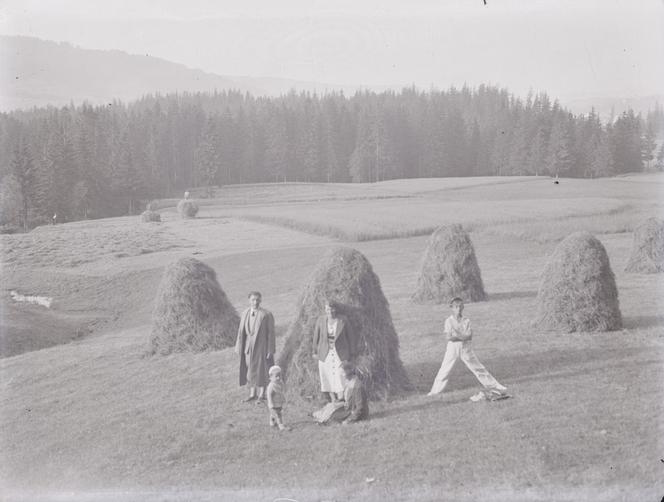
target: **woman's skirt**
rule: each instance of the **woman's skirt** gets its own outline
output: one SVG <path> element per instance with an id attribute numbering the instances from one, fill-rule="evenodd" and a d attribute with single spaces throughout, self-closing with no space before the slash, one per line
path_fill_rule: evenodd
<path id="1" fill-rule="evenodd" d="M 321 387 L 321 392 L 328 392 L 341 393 L 344 391 L 346 380 L 341 367 L 341 362 L 335 349 L 334 346 L 331 346 L 325 360 L 318 362 Z"/>

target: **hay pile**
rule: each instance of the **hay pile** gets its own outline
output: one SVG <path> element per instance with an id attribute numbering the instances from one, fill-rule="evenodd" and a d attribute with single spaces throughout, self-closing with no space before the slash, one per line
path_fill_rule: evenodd
<path id="1" fill-rule="evenodd" d="M 543 273 L 537 299 L 538 304 L 537 317 L 538 328 L 545 331 L 571 332 L 586 331 L 608 331 L 621 329 L 622 323 L 615 280 L 606 251 L 601 242 L 588 232 L 576 232 L 565 239 L 558 245 L 550 257 Z"/>
<path id="2" fill-rule="evenodd" d="M 639 273 L 657 273 L 664 272 L 664 220 L 658 219 L 653 217 L 648 219 L 636 228 L 634 232 L 634 238 L 632 251 L 625 270 L 626 272 Z"/>
<path id="3" fill-rule="evenodd" d="M 174 352 L 199 352 L 224 348 L 234 344 L 239 324 L 239 316 L 217 281 L 215 271 L 207 265 L 193 258 L 182 258 L 165 269 L 156 297 L 153 315 L 153 323 L 149 346 L 149 353 L 165 355 Z"/>
<path id="4" fill-rule="evenodd" d="M 371 399 L 381 398 L 411 388 L 407 375 L 399 356 L 399 340 L 393 325 L 388 303 L 383 294 L 380 283 L 369 262 L 359 251 L 345 247 L 339 247 L 329 251 L 322 259 L 306 285 L 299 300 L 297 318 L 290 327 L 285 345 L 278 363 L 284 370 L 289 389 L 303 396 L 317 395 L 320 390 L 318 363 L 312 356 L 313 350 L 312 337 L 316 319 L 324 313 L 325 299 L 339 302 L 338 312 L 348 318 L 350 328 L 358 335 L 358 356 L 355 362 Z"/>
<path id="5" fill-rule="evenodd" d="M 194 218 L 198 212 L 199 208 L 197 204 L 191 200 L 187 199 L 183 199 L 178 202 L 177 207 L 178 212 L 182 218 Z"/>
<path id="6" fill-rule="evenodd" d="M 431 236 L 422 260 L 421 269 L 417 284 L 416 290 L 412 297 L 413 301 L 421 303 L 447 303 L 454 297 L 459 297 L 466 301 L 483 301 L 487 299 L 473 245 L 467 233 L 463 229 L 459 224 L 439 227 Z"/>
<path id="7" fill-rule="evenodd" d="M 150 210 L 146 210 L 141 214 L 141 218 L 142 222 L 161 222 L 161 220 L 160 213 Z"/>

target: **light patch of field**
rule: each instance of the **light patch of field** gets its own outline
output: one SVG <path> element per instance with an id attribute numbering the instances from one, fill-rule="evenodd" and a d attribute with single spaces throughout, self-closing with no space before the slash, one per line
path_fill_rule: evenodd
<path id="1" fill-rule="evenodd" d="M 441 224 L 461 223 L 471 229 L 503 223 L 515 223 L 563 218 L 617 213 L 626 209 L 627 205 L 619 200 L 602 198 L 550 199 L 531 199 L 490 201 L 474 200 L 471 204 L 467 201 L 426 198 L 417 199 L 332 202 L 324 204 L 304 204 L 243 209 L 230 213 L 240 218 L 261 223 L 269 223 L 318 235 L 326 235 L 350 241 L 399 238 L 430 234 Z"/>
<path id="2" fill-rule="evenodd" d="M 0 235 L 2 265 L 5 270 L 17 267 L 75 268 L 77 273 L 89 275 L 100 275 L 159 267 L 184 255 L 214 256 L 263 249 L 322 244 L 330 240 L 289 230 L 274 232 L 271 226 L 228 218 L 207 216 L 204 209 L 198 218 L 184 220 L 172 211 L 162 212 L 162 223 L 142 223 L 139 216 L 86 221 L 61 225 L 40 227 L 26 234 Z"/>
<path id="3" fill-rule="evenodd" d="M 103 221 L 85 221 L 60 225 L 39 227 L 31 232 L 23 234 L 0 235 L 0 245 L 3 268 L 19 266 L 71 268 L 105 258 L 121 258 L 147 254 L 188 245 L 189 244 L 157 224 L 143 224 L 139 226 L 135 221 L 140 221 L 138 217 L 124 217 Z"/>
<path id="4" fill-rule="evenodd" d="M 637 226 L 648 218 L 653 216 L 664 217 L 664 206 L 652 205 L 642 205 L 638 207 L 627 205 L 617 210 L 602 214 L 597 214 L 588 216 L 580 215 L 543 221 L 510 223 L 483 226 L 479 227 L 478 232 L 503 237 L 530 240 L 542 243 L 559 241 L 576 231 L 585 231 L 595 234 L 610 234 L 631 232 Z"/>
<path id="5" fill-rule="evenodd" d="M 352 200 L 396 198 L 406 198 L 429 192 L 460 189 L 477 186 L 520 183 L 535 181 L 533 177 L 515 177 L 500 177 L 425 178 L 392 180 L 373 183 L 271 183 L 232 185 L 214 188 L 209 198 L 206 189 L 193 189 L 190 193 L 199 205 L 204 206 L 210 205 L 239 206 L 262 204 L 279 204 L 317 201 Z M 179 199 L 164 199 L 156 201 L 156 208 L 161 209 L 175 206 Z"/>

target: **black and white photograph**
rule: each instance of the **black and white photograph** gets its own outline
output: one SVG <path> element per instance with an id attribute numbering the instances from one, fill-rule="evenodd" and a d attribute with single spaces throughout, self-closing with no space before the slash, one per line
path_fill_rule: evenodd
<path id="1" fill-rule="evenodd" d="M 351 502 L 358 501 L 541 502 L 662 502 L 664 491 L 664 0 L 282 0 L 0 0 L 0 502 Z"/>

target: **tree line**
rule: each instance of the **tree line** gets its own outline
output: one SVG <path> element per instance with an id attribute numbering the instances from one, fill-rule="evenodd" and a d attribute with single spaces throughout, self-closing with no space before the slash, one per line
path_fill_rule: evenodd
<path id="1" fill-rule="evenodd" d="M 4 223 L 32 226 L 49 221 L 54 213 L 60 221 L 130 214 L 141 211 L 149 199 L 174 196 L 191 187 L 259 182 L 373 182 L 397 178 L 514 175 L 544 175 L 566 177 L 598 177 L 638 171 L 663 164 L 662 149 L 655 153 L 658 133 L 664 129 L 664 113 L 660 106 L 643 117 L 630 110 L 604 123 L 595 112 L 575 116 L 543 92 L 520 99 L 501 88 L 482 85 L 478 87 L 424 92 L 411 88 L 397 92 L 361 92 L 347 98 L 342 92 L 323 95 L 296 92 L 277 98 L 256 97 L 239 91 L 148 96 L 129 104 L 116 101 L 105 106 L 48 107 L 0 114 L 0 174 Z"/>

